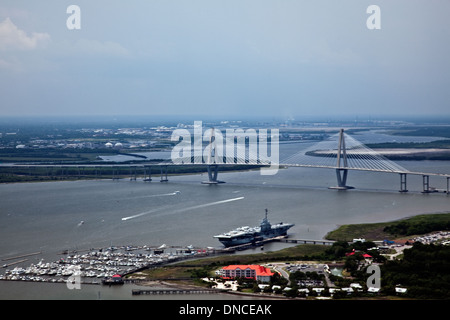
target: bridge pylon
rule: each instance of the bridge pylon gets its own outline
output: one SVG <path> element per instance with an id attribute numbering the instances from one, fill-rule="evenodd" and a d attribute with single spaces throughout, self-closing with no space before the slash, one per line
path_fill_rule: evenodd
<path id="1" fill-rule="evenodd" d="M 218 165 L 216 159 L 216 142 L 214 128 L 211 129 L 211 134 L 209 142 L 209 146 L 207 162 L 208 181 L 204 181 L 201 183 L 206 184 L 215 184 L 224 183 L 224 181 L 221 181 L 217 180 L 218 174 Z"/>
<path id="2" fill-rule="evenodd" d="M 345 141 L 344 129 L 340 129 L 339 136 L 337 154 L 336 172 L 337 180 L 337 186 L 333 187 L 330 187 L 330 189 L 345 190 L 349 189 L 353 189 L 355 187 L 347 186 L 348 169 L 347 154 L 346 150 Z"/>

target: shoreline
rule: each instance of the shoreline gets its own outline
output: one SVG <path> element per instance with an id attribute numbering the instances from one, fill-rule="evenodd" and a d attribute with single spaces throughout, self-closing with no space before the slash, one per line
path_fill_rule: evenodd
<path id="1" fill-rule="evenodd" d="M 129 279 L 124 284 L 124 286 L 133 285 L 145 288 L 155 287 L 163 289 L 177 289 L 181 290 L 185 289 L 190 290 L 205 289 L 205 286 L 193 283 L 185 282 L 175 279 L 149 279 L 138 278 L 134 279 Z M 286 297 L 283 295 L 278 295 L 247 292 L 238 292 L 226 290 L 218 290 L 213 294 L 222 294 L 269 300 L 273 299 L 280 300 L 292 300 L 292 298 Z M 434 215 L 450 215 L 449 211 L 444 213 L 432 213 L 413 215 L 406 218 L 382 222 L 359 224 L 348 224 L 339 226 L 335 229 L 328 232 L 324 237 L 326 239 L 328 234 L 341 228 L 348 226 L 352 226 L 359 229 L 361 225 L 375 226 L 381 224 L 386 225 L 400 221 L 405 221 L 423 216 Z M 175 262 L 175 266 L 178 263 L 185 263 L 185 261 L 194 260 L 204 260 L 217 258 L 214 254 L 213 256 L 199 257 L 192 257 L 182 262 Z M 253 257 L 256 262 L 262 256 L 266 255 L 266 253 L 258 253 L 254 254 L 250 253 L 248 255 Z M 94 283 L 82 282 L 83 285 L 100 285 L 105 287 L 107 286 L 99 283 Z M 234 257 L 237 255 L 231 254 L 227 255 L 217 255 L 222 258 L 226 257 Z M 265 263 L 272 263 L 279 260 L 271 260 L 269 256 L 268 259 L 263 262 Z M 157 268 L 164 268 L 174 263 L 170 263 L 159 266 L 154 266 Z M 2 279 L 3 281 L 14 282 L 21 282 L 23 281 L 15 280 Z M 274 253 L 278 253 L 289 248 L 285 248 L 274 251 Z M 308 298 L 296 297 L 295 300 L 306 300 Z M 402 239 L 399 236 L 391 238 L 394 239 Z M 303 247 L 306 245 L 298 245 L 294 247 Z M 66 283 L 58 283 L 66 286 Z M 317 260 L 306 260 L 311 262 Z M 29 283 L 34 281 L 25 281 Z M 306 256 L 304 252 L 302 256 Z M 226 265 L 226 258 L 224 262 Z M 13 257 L 13 259 L 18 257 Z"/>
<path id="2" fill-rule="evenodd" d="M 0 174 L 0 185 L 4 184 L 27 183 L 54 182 L 65 182 L 63 181 L 72 182 L 78 181 L 115 180 L 122 180 L 131 178 L 129 174 L 122 174 L 121 176 L 116 178 L 106 177 L 99 177 L 94 175 L 91 177 L 86 176 L 82 177 L 78 177 L 74 175 L 70 177 L 65 178 L 61 176 L 35 176 L 36 179 L 17 179 L 17 181 L 3 181 Z M 244 167 L 240 166 L 230 169 L 230 166 L 226 169 L 222 168 L 223 169 L 218 171 L 222 173 L 239 172 L 248 172 L 258 170 L 265 166 L 263 165 L 253 165 L 249 166 Z M 169 173 L 168 171 L 167 176 L 170 177 L 196 175 L 202 176 L 207 173 L 207 166 L 205 163 L 204 167 L 204 171 L 200 170 L 191 170 Z M 141 179 L 145 182 L 150 182 L 145 180 L 147 178 L 142 175 L 136 175 L 136 179 Z M 24 175 L 15 175 L 18 177 L 28 177 L 30 176 Z M 159 177 L 159 173 L 152 173 L 155 177 Z M 281 165 L 279 169 L 284 169 Z M 136 164 L 129 164 L 132 166 Z M 0 171 L 2 167 L 0 164 Z"/>

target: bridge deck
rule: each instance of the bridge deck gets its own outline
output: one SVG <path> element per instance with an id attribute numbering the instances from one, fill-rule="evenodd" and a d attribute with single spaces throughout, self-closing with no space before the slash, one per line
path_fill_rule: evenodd
<path id="1" fill-rule="evenodd" d="M 113 164 L 16 164 L 4 163 L 0 164 L 0 167 L 11 168 L 52 168 L 50 167 L 59 168 L 92 168 L 125 167 L 140 168 L 156 166 L 205 166 L 214 165 L 227 167 L 238 166 L 269 166 L 268 164 L 254 163 L 239 163 L 235 164 L 229 163 L 210 163 L 212 164 L 204 163 L 191 163 L 179 164 L 168 162 L 163 162 L 159 163 L 152 163 L 130 164 L 119 164 L 121 163 Z M 345 167 L 318 165 L 294 164 L 289 164 L 279 163 L 278 167 L 290 167 L 313 168 L 319 168 L 339 170 L 346 170 L 361 171 L 376 172 L 389 173 L 404 174 L 428 176 L 450 177 L 450 174 L 438 173 L 432 173 L 408 171 L 398 171 L 378 169 L 368 168 Z M 276 164 L 272 164 L 273 167 Z"/>

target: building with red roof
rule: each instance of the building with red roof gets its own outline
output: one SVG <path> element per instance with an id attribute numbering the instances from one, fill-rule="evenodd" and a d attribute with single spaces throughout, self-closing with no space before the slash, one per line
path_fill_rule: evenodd
<path id="1" fill-rule="evenodd" d="M 274 273 L 270 271 L 270 269 L 260 265 L 230 265 L 222 268 L 222 279 L 233 279 L 238 278 L 253 279 L 262 282 L 269 282 Z"/>
<path id="2" fill-rule="evenodd" d="M 124 282 L 122 276 L 120 274 L 116 274 L 111 277 L 107 277 L 102 280 L 102 283 L 105 284 L 111 285 L 114 284 L 123 284 Z"/>
<path id="3" fill-rule="evenodd" d="M 344 254 L 347 256 L 350 256 L 355 255 L 356 252 L 353 248 L 353 251 L 349 253 Z M 372 258 L 372 256 L 368 254 L 365 253 L 361 255 L 365 258 Z"/>

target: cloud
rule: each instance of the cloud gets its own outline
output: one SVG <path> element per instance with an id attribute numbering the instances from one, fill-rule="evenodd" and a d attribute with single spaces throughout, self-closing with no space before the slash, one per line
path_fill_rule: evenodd
<path id="1" fill-rule="evenodd" d="M 32 50 L 40 46 L 44 45 L 50 41 L 50 35 L 47 33 L 39 33 L 33 32 L 30 36 L 24 31 L 18 28 L 10 19 L 11 18 L 7 18 L 2 22 L 0 24 L 0 51 L 11 50 Z"/>

